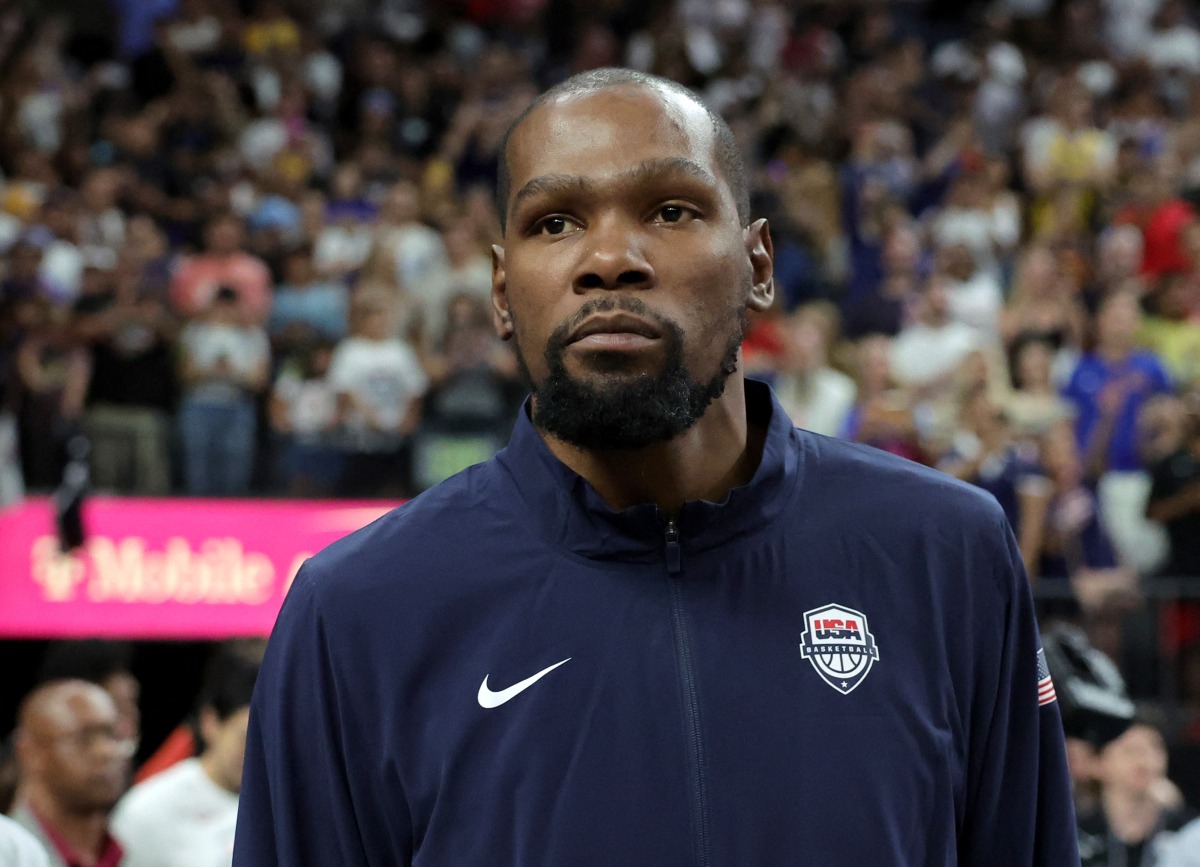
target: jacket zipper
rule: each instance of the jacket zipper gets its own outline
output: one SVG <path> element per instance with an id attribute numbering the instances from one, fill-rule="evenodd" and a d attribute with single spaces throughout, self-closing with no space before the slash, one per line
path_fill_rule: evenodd
<path id="1" fill-rule="evenodd" d="M 678 527 L 674 519 L 669 519 L 665 530 L 665 552 L 675 645 L 682 683 L 688 740 L 688 756 L 692 797 L 692 813 L 693 825 L 697 836 L 695 842 L 697 862 L 700 867 L 707 867 L 710 863 L 706 784 L 703 768 L 703 746 L 701 734 L 698 703 L 690 644 L 685 622 L 681 579 L 681 550 Z"/>

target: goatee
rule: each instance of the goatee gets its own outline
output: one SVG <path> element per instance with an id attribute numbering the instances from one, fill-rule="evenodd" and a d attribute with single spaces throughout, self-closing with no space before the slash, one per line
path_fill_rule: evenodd
<path id="1" fill-rule="evenodd" d="M 746 328 L 746 314 L 743 308 L 730 318 L 732 326 L 717 373 L 709 379 L 701 382 L 691 376 L 683 360 L 683 331 L 676 323 L 653 312 L 637 297 L 624 296 L 596 300 L 585 304 L 569 322 L 559 326 L 549 337 L 544 355 L 548 372 L 544 382 L 534 383 L 517 343 L 518 362 L 534 395 L 533 424 L 545 433 L 568 444 L 591 450 L 634 450 L 670 440 L 695 425 L 712 402 L 722 395 L 728 378 L 737 369 L 738 355 Z M 656 322 L 667 354 L 657 374 L 640 373 L 630 376 L 624 373 L 629 359 L 621 353 L 597 352 L 593 359 L 610 368 L 586 380 L 573 377 L 566 369 L 564 357 L 573 326 L 592 314 L 619 309 Z"/>

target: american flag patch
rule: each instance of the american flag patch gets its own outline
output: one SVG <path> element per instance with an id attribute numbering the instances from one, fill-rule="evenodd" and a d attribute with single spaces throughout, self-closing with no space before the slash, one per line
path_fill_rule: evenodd
<path id="1" fill-rule="evenodd" d="M 1038 699 L 1039 706 L 1043 706 L 1056 700 L 1056 693 L 1046 660 L 1044 650 L 1039 648 L 1037 655 Z"/>

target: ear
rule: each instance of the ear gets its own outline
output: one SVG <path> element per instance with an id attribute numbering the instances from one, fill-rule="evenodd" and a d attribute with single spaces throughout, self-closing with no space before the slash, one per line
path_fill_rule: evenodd
<path id="1" fill-rule="evenodd" d="M 759 313 L 764 312 L 772 305 L 775 293 L 773 275 L 773 243 L 766 218 L 760 218 L 744 229 L 744 240 L 746 251 L 752 270 L 752 283 L 747 305 L 752 310 Z"/>
<path id="2" fill-rule="evenodd" d="M 492 289 L 491 296 L 493 320 L 494 327 L 498 337 L 504 341 L 513 338 L 514 332 L 507 294 L 507 289 L 505 263 L 505 249 L 498 245 L 492 245 L 491 249 L 492 265 Z"/>

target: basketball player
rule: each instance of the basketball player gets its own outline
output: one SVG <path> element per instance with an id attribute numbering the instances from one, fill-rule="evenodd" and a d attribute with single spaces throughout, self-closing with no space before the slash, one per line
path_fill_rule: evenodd
<path id="1" fill-rule="evenodd" d="M 494 250 L 494 322 L 518 350 L 533 392 L 507 449 L 310 559 L 296 580 L 274 630 L 253 703 L 235 855 L 236 865 L 809 865 L 1056 867 L 1078 863 L 1060 719 L 1048 678 L 1043 677 L 1029 589 L 1000 507 L 976 489 L 881 452 L 796 430 L 764 385 L 743 379 L 740 349 L 747 313 L 772 304 L 772 244 L 765 221 L 750 219 L 744 171 L 729 129 L 685 89 L 635 72 L 604 70 L 578 76 L 544 94 L 510 131 L 499 186 L 505 245 Z"/>

